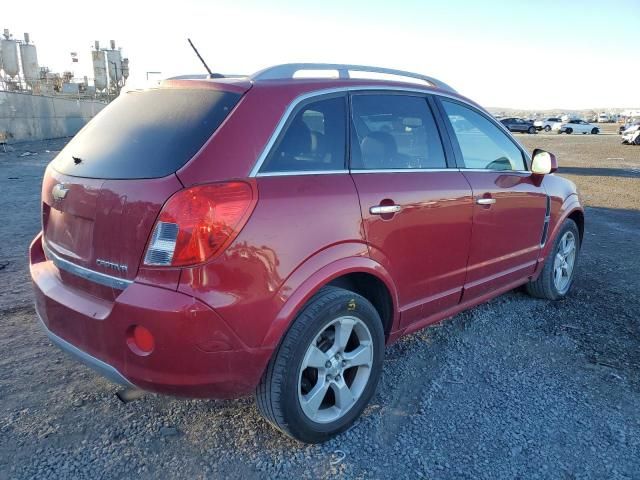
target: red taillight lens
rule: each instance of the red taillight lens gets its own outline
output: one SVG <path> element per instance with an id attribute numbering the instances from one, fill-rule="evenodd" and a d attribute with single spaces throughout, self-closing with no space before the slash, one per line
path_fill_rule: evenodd
<path id="1" fill-rule="evenodd" d="M 167 201 L 159 216 L 146 252 L 144 264 L 154 266 L 183 266 L 201 263 L 221 253 L 233 240 L 243 227 L 254 208 L 257 198 L 254 184 L 237 181 L 192 187 L 178 192 Z"/>

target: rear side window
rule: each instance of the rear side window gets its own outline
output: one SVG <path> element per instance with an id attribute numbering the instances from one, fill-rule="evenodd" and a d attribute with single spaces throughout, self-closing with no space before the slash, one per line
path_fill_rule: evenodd
<path id="1" fill-rule="evenodd" d="M 273 150 L 269 154 L 260 170 L 261 173 L 313 171 L 332 171 L 345 169 L 346 134 L 346 100 L 345 96 L 339 96 L 312 101 L 299 108 L 288 121 Z"/>
<path id="2" fill-rule="evenodd" d="M 219 126 L 240 99 L 240 94 L 210 90 L 160 89 L 125 92 L 102 111 L 75 136 L 54 161 L 53 167 L 61 173 L 82 177 L 113 179 L 159 178 L 175 172 L 194 156 Z"/>
<path id="3" fill-rule="evenodd" d="M 446 162 L 439 134 L 427 101 L 424 97 L 403 95 L 359 94 L 352 97 L 352 116 L 353 122 L 351 146 L 351 168 L 355 170 L 370 169 L 419 169 L 446 168 Z"/>
<path id="4" fill-rule="evenodd" d="M 454 131 L 464 162 L 464 168 L 471 169 L 506 170 L 526 170 L 523 155 L 519 148 L 495 125 L 481 114 L 457 103 L 445 100 L 441 100 L 443 106 Z"/>

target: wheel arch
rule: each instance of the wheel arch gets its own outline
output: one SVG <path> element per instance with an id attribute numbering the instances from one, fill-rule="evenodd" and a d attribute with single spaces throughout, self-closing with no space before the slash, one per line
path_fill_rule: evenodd
<path id="1" fill-rule="evenodd" d="M 329 285 L 341 287 L 362 295 L 369 300 L 380 315 L 387 340 L 389 335 L 399 323 L 397 291 L 389 273 L 379 264 L 368 257 L 361 256 L 342 258 L 334 261 L 316 270 L 308 276 L 304 274 L 305 268 L 298 269 L 296 273 L 307 276 L 302 282 L 287 281 L 276 295 L 287 296 L 285 301 L 277 316 L 272 323 L 262 343 L 262 347 L 275 347 L 284 336 L 302 307 L 322 288 Z"/>
<path id="2" fill-rule="evenodd" d="M 584 237 L 584 211 L 580 208 L 575 208 L 568 214 L 566 218 L 570 218 L 575 222 L 578 227 L 580 239 L 580 243 L 581 245 Z"/>
<path id="3" fill-rule="evenodd" d="M 360 295 L 367 299 L 374 307 L 381 318 L 386 339 L 388 339 L 393 326 L 394 314 L 394 302 L 390 292 L 385 283 L 377 276 L 369 272 L 354 271 L 354 272 L 344 274 L 331 280 L 327 285 L 339 287 L 351 291 Z"/>
<path id="4" fill-rule="evenodd" d="M 581 245 L 584 235 L 585 221 L 584 214 L 584 210 L 576 194 L 571 194 L 564 202 L 560 210 L 557 221 L 554 224 L 541 255 L 539 259 L 539 265 L 543 264 L 546 257 L 549 253 L 564 222 L 568 218 L 576 222 L 579 231 L 580 241 Z"/>

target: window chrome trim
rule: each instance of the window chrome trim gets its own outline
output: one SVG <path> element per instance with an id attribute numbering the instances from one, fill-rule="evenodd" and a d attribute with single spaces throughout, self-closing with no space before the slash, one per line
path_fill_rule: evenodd
<path id="1" fill-rule="evenodd" d="M 269 177 L 286 176 L 313 175 L 325 175 L 342 174 L 346 174 L 350 172 L 346 169 L 340 170 L 311 170 L 307 171 L 303 170 L 297 171 L 268 172 L 259 172 L 254 176 L 259 177 Z"/>
<path id="2" fill-rule="evenodd" d="M 351 86 L 345 86 L 328 88 L 305 93 L 293 99 L 287 107 L 281 118 L 255 163 L 248 176 L 248 177 L 298 175 L 302 173 L 293 171 L 283 172 L 259 172 L 264 162 L 270 153 L 274 145 L 294 110 L 303 102 L 312 98 L 333 94 L 341 93 L 364 92 L 386 92 L 390 91 L 402 93 L 419 93 L 417 94 L 445 97 L 469 106 L 475 110 L 479 110 L 477 106 L 459 97 L 446 93 L 448 92 L 420 88 L 389 86 L 382 85 L 378 86 L 364 85 L 358 86 L 355 85 Z M 502 123 L 494 119 L 492 123 L 502 130 L 516 145 L 526 156 L 530 163 L 531 159 L 528 153 Z M 343 173 L 349 171 L 345 169 L 344 171 L 327 171 L 327 173 Z M 364 170 L 351 170 L 351 173 L 361 172 Z M 456 166 L 446 170 L 455 170 Z M 417 171 L 412 169 L 406 169 L 406 171 Z"/>
<path id="3" fill-rule="evenodd" d="M 457 169 L 464 173 L 465 172 L 486 172 L 499 173 L 497 172 L 504 173 L 510 173 L 527 174 L 531 174 L 531 172 L 527 170 L 516 170 L 494 169 L 478 169 L 462 168 Z"/>
<path id="4" fill-rule="evenodd" d="M 429 173 L 450 172 L 454 172 L 459 170 L 453 167 L 451 168 L 437 168 L 431 169 L 421 168 L 411 169 L 413 168 L 399 169 L 352 169 L 349 173 L 354 174 L 385 173 Z"/>
<path id="5" fill-rule="evenodd" d="M 62 258 L 51 251 L 43 240 L 42 244 L 46 257 L 53 262 L 56 267 L 67 272 L 90 281 L 112 288 L 123 290 L 133 283 L 133 281 L 116 277 L 89 269 L 75 264 L 67 260 Z"/>

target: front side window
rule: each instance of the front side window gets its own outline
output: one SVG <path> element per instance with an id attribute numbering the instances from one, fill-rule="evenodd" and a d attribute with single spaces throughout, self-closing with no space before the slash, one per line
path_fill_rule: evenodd
<path id="1" fill-rule="evenodd" d="M 507 170 L 526 170 L 523 156 L 521 150 L 495 125 L 482 115 L 469 108 L 448 100 L 441 100 L 443 106 L 452 126 L 461 151 L 465 169 Z"/>
<path id="2" fill-rule="evenodd" d="M 270 172 L 329 171 L 341 170 L 345 169 L 346 133 L 346 97 L 339 97 L 325 98 L 307 103 L 295 112 L 283 131 L 273 150 L 269 154 L 260 170 L 261 173 Z"/>
<path id="3" fill-rule="evenodd" d="M 426 98 L 418 96 L 381 94 L 357 94 L 352 97 L 351 169 L 355 170 L 388 169 L 433 169 L 446 168 L 446 162 L 438 130 Z"/>

